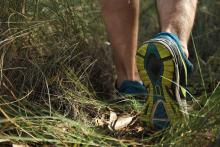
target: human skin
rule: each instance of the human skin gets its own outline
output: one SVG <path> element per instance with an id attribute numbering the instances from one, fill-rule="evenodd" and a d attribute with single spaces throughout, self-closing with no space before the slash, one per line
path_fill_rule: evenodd
<path id="1" fill-rule="evenodd" d="M 114 63 L 116 67 L 117 81 L 117 87 L 121 87 L 120 86 L 124 80 L 140 81 L 136 65 L 135 57 L 137 48 L 138 35 L 140 0 L 101 0 L 102 9 L 102 13 L 104 21 L 113 52 L 113 57 Z M 187 57 L 189 56 L 187 45 L 192 28 L 195 16 L 197 0 L 157 0 L 157 8 L 160 22 L 161 32 L 167 32 L 176 34 L 179 38 L 183 47 L 183 49 Z"/>

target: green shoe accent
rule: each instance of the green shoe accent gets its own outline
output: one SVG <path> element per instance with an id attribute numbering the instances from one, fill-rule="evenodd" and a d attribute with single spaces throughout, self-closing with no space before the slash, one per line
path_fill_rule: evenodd
<path id="1" fill-rule="evenodd" d="M 186 101 L 185 102 L 186 92 L 185 87 L 187 83 L 187 66 L 185 60 L 180 51 L 179 47 L 176 42 L 172 38 L 168 38 L 161 36 L 148 41 L 139 48 L 137 54 L 136 58 L 138 70 L 141 78 L 148 91 L 148 95 L 146 98 L 146 103 L 144 111 L 143 109 L 142 120 L 144 121 L 149 125 L 155 128 L 159 129 L 163 129 L 178 120 L 180 120 L 183 118 L 187 118 Z"/>

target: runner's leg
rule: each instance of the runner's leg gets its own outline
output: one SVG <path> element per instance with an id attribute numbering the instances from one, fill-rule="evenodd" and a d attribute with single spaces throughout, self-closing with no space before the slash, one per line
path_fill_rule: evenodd
<path id="1" fill-rule="evenodd" d="M 167 32 L 176 34 L 179 38 L 182 44 L 184 51 L 188 58 L 189 52 L 188 54 L 187 44 L 193 24 L 195 16 L 196 8 L 197 4 L 197 0 L 157 0 L 157 7 L 159 15 L 160 21 L 161 31 L 163 32 Z"/>
<path id="2" fill-rule="evenodd" d="M 111 45 L 113 49 L 113 59 L 116 67 L 117 79 L 117 86 L 119 87 L 124 80 L 131 80 L 135 81 L 136 80 L 140 81 L 138 74 L 136 66 L 135 58 L 137 46 L 138 32 L 139 7 L 139 0 L 102 0 L 102 12 L 104 20 L 107 30 L 109 39 L 111 43 Z"/>

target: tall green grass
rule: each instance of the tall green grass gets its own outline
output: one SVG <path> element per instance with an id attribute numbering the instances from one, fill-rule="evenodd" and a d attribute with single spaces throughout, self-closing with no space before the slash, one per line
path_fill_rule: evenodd
<path id="1" fill-rule="evenodd" d="M 36 1 L 26 1 L 26 5 L 17 5 L 11 1 L 1 1 L 2 11 L 1 19 L 0 48 L 1 55 L 0 68 L 0 134 L 0 141 L 8 141 L 14 143 L 19 142 L 27 143 L 31 145 L 55 144 L 62 146 L 68 146 L 76 144 L 92 145 L 97 146 L 127 146 L 131 145 L 168 146 L 195 146 L 214 145 L 219 134 L 220 120 L 219 107 L 220 109 L 220 92 L 219 83 L 217 78 L 211 82 L 212 88 L 208 89 L 201 86 L 201 81 L 200 76 L 205 82 L 207 79 L 206 75 L 193 75 L 192 82 L 199 83 L 198 90 L 203 89 L 201 94 L 195 94 L 191 102 L 190 118 L 187 124 L 177 124 L 164 131 L 153 134 L 127 134 L 110 132 L 107 128 L 103 128 L 95 127 L 95 118 L 100 117 L 107 107 L 113 107 L 124 110 L 130 111 L 134 110 L 139 111 L 139 104 L 135 99 L 128 100 L 128 105 L 125 105 L 109 102 L 109 98 L 114 97 L 113 82 L 114 69 L 111 59 L 111 53 L 109 47 L 105 45 L 106 39 L 100 13 L 98 1 L 68 0 L 54 1 L 56 0 Z M 146 32 L 152 34 L 156 32 L 157 26 L 152 26 L 146 23 L 158 22 L 154 16 L 147 22 L 142 18 L 143 26 L 148 26 L 153 29 Z M 151 0 L 147 5 L 142 4 L 143 10 L 141 17 L 144 17 L 145 6 L 150 13 L 155 12 L 152 8 L 153 4 Z M 196 25 L 197 31 L 194 37 L 196 46 L 199 40 L 199 32 L 202 27 L 198 29 Z M 198 50 L 197 63 L 204 64 L 200 59 L 201 50 Z M 201 6 L 211 7 L 210 3 L 202 2 Z M 198 69 L 203 73 L 204 69 L 202 65 Z M 207 97 L 204 98 L 204 88 L 207 92 Z M 146 38 L 145 34 L 141 34 L 141 39 Z M 217 10 L 210 13 L 216 15 Z M 196 63 L 196 74 L 198 67 Z M 199 12 L 199 16 L 203 12 Z"/>

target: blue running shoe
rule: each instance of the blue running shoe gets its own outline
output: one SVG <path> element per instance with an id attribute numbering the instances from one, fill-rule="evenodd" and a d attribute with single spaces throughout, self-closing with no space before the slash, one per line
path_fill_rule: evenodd
<path id="1" fill-rule="evenodd" d="M 148 92 L 148 96 L 146 98 L 146 104 L 143 112 L 142 119 L 149 125 L 157 129 L 163 129 L 165 128 L 177 120 L 188 117 L 187 112 L 186 96 L 187 74 L 193 70 L 193 66 L 184 53 L 181 45 L 180 41 L 176 35 L 169 33 L 163 32 L 158 34 L 155 38 L 148 41 L 143 44 L 138 50 L 136 58 L 139 73 L 142 80 Z"/>
<path id="2" fill-rule="evenodd" d="M 146 89 L 143 83 L 144 82 L 138 81 L 134 81 L 127 80 L 123 81 L 123 82 L 119 88 L 116 87 L 116 88 L 120 94 L 125 95 L 135 96 L 139 96 L 146 95 L 147 93 Z"/>

